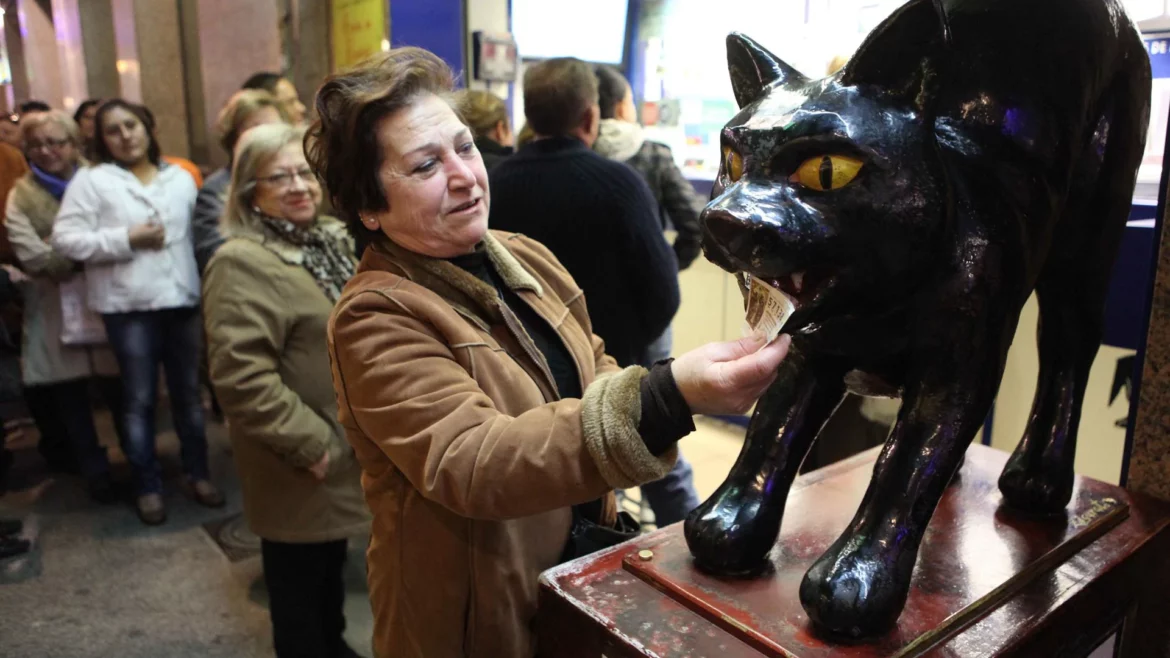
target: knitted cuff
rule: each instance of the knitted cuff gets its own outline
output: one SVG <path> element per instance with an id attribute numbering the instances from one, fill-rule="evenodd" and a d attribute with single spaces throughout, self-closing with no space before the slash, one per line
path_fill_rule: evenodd
<path id="1" fill-rule="evenodd" d="M 641 410 L 641 382 L 647 375 L 647 370 L 635 365 L 616 373 L 599 378 L 587 387 L 582 399 L 582 421 L 586 446 L 607 483 L 614 488 L 626 488 L 661 479 L 671 470 L 677 458 L 677 446 L 655 458 L 638 433 Z"/>
<path id="2" fill-rule="evenodd" d="M 323 438 L 306 441 L 302 444 L 294 451 L 287 456 L 288 462 L 298 468 L 308 468 L 321 460 L 321 458 L 329 451 L 331 440 L 327 436 Z"/>

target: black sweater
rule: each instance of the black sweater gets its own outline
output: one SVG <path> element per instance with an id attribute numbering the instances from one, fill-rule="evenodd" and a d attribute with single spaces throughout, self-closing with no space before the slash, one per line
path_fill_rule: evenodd
<path id="1" fill-rule="evenodd" d="M 626 165 L 603 158 L 575 138 L 561 137 L 533 141 L 490 171 L 491 213 L 489 223 L 491 228 L 522 233 L 546 245 L 583 289 L 595 333 L 606 342 L 606 351 L 623 366 L 643 364 L 647 347 L 668 327 L 679 305 L 678 267 L 674 252 L 662 234 L 656 202 L 642 177 Z"/>
<path id="2" fill-rule="evenodd" d="M 480 153 L 486 169 L 490 171 L 514 153 L 513 147 L 508 146 L 504 146 L 487 137 L 475 139 L 474 143 Z"/>
<path id="3" fill-rule="evenodd" d="M 556 385 L 560 398 L 580 398 L 583 393 L 576 365 L 571 354 L 554 328 L 507 286 L 491 263 L 482 245 L 473 253 L 448 259 L 454 264 L 495 288 L 503 303 L 518 317 L 525 331 L 543 356 Z M 638 430 L 643 441 L 654 455 L 661 455 L 678 441 L 695 429 L 690 408 L 678 387 L 671 370 L 671 359 L 652 365 L 649 375 L 643 379 L 640 387 L 641 409 Z"/>

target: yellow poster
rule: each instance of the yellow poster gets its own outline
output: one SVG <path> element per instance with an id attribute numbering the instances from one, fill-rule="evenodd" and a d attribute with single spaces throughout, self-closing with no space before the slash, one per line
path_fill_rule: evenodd
<path id="1" fill-rule="evenodd" d="M 332 31 L 333 67 L 335 71 L 347 68 L 380 51 L 386 36 L 386 20 L 385 13 L 387 0 L 332 0 Z"/>

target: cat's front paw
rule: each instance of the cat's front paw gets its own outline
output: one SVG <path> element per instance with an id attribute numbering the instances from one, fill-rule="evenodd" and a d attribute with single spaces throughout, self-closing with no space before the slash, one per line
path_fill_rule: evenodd
<path id="1" fill-rule="evenodd" d="M 766 494 L 749 486 L 741 486 L 725 482 L 709 499 L 690 513 L 684 524 L 684 535 L 690 550 L 700 568 L 716 574 L 733 576 L 751 574 L 765 566 L 769 552 L 775 544 L 779 532 L 785 500 L 781 495 L 777 501 L 770 500 Z"/>
<path id="2" fill-rule="evenodd" d="M 799 592 L 802 605 L 817 628 L 832 635 L 855 639 L 876 636 L 884 633 L 894 626 L 904 606 L 909 589 L 917 549 L 882 549 L 873 542 L 845 536 L 840 539 L 816 561 L 803 578 Z"/>

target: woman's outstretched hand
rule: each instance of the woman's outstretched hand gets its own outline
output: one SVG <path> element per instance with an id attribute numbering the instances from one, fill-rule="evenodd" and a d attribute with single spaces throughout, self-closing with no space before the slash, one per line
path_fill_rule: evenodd
<path id="1" fill-rule="evenodd" d="M 776 378 L 779 365 L 787 355 L 791 341 L 791 336 L 782 335 L 776 340 L 761 349 L 763 339 L 755 335 L 730 342 L 710 343 L 677 357 L 670 365 L 677 386 L 694 414 L 743 414 L 750 408 Z"/>

